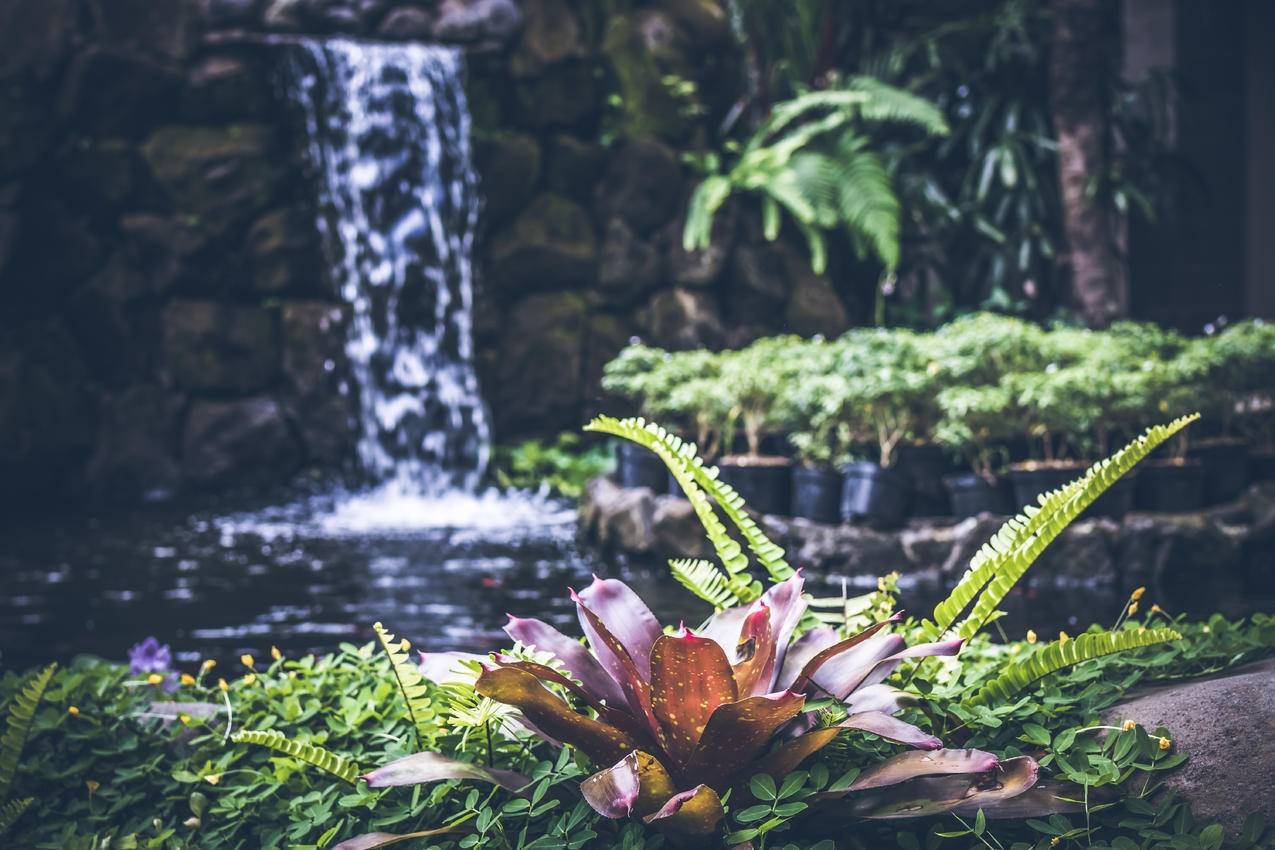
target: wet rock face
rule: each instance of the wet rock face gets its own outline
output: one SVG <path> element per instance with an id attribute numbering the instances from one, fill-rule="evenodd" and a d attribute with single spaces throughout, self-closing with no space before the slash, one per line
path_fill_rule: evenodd
<path id="1" fill-rule="evenodd" d="M 443 0 L 439 4 L 433 30 L 434 37 L 440 41 L 470 43 L 489 42 L 499 44 L 506 42 L 517 32 L 522 23 L 522 10 L 511 0 Z"/>
<path id="2" fill-rule="evenodd" d="M 276 317 L 272 312 L 262 308 L 234 306 L 208 301 L 175 301 L 165 310 L 163 318 L 163 346 L 166 365 L 176 384 L 186 390 L 220 393 L 245 393 L 266 387 L 274 381 L 279 367 L 279 343 Z"/>
<path id="3" fill-rule="evenodd" d="M 273 399 L 263 396 L 231 401 L 199 401 L 192 406 L 187 418 L 182 440 L 182 469 L 187 479 L 201 486 L 258 485 L 284 480 L 297 469 L 302 460 L 301 446 L 291 432 L 281 406 Z"/>

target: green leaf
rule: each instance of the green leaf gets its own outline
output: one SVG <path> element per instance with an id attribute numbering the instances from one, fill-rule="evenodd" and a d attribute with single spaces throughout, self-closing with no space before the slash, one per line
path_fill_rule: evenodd
<path id="1" fill-rule="evenodd" d="M 426 680 L 408 654 L 410 647 L 406 640 L 400 642 L 393 634 L 384 629 L 378 621 L 373 627 L 380 643 L 390 660 L 392 669 L 407 706 L 416 734 L 418 746 L 422 748 L 430 746 L 435 735 L 436 727 L 432 720 L 435 715 L 429 696 Z"/>
<path id="2" fill-rule="evenodd" d="M 246 743 L 260 746 L 289 755 L 304 763 L 317 768 L 335 777 L 351 784 L 355 784 L 361 772 L 358 766 L 352 761 L 337 755 L 317 745 L 290 739 L 278 731 L 272 730 L 266 731 L 244 730 L 234 734 L 231 739 L 236 743 Z"/>
<path id="3" fill-rule="evenodd" d="M 57 668 L 57 664 L 50 664 L 29 676 L 16 693 L 9 706 L 5 731 L 0 740 L 0 801 L 4 801 L 9 795 L 37 708 Z M 16 819 L 19 812 L 12 817 Z"/>

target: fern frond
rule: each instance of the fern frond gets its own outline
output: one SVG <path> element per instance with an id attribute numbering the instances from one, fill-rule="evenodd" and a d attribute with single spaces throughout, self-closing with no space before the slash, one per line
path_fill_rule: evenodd
<path id="1" fill-rule="evenodd" d="M 726 571 L 732 575 L 742 574 L 747 568 L 747 561 L 738 544 L 726 534 L 724 527 L 713 512 L 704 494 L 712 498 L 735 526 L 749 549 L 773 581 L 780 582 L 792 576 L 794 571 L 784 559 L 784 550 L 768 538 L 746 512 L 744 501 L 732 487 L 718 480 L 717 467 L 706 467 L 693 446 L 654 423 L 649 423 L 640 417 L 621 420 L 606 416 L 598 416 L 584 430 L 609 434 L 633 441 L 656 453 L 664 461 L 692 503 Z"/>
<path id="2" fill-rule="evenodd" d="M 55 662 L 32 674 L 22 685 L 13 697 L 8 709 L 7 723 L 4 734 L 0 739 L 0 800 L 7 799 L 15 778 L 22 752 L 25 746 L 36 711 L 45 691 L 57 668 Z"/>
<path id="3" fill-rule="evenodd" d="M 732 587 L 732 582 L 739 581 L 739 577 L 729 576 L 710 561 L 698 559 L 673 559 L 668 562 L 671 574 L 678 582 L 693 594 L 713 606 L 715 610 L 721 610 L 741 603 L 741 588 Z M 742 580 L 746 586 L 748 582 L 746 577 Z"/>
<path id="4" fill-rule="evenodd" d="M 276 730 L 261 731 L 257 730 L 242 730 L 232 735 L 232 740 L 236 743 L 252 744 L 285 754 L 351 784 L 356 784 L 361 771 L 354 761 L 333 753 L 318 745 L 290 739 Z"/>
<path id="5" fill-rule="evenodd" d="M 22 815 L 34 802 L 34 797 L 25 798 L 12 800 L 0 806 L 0 836 L 5 835 Z"/>
<path id="6" fill-rule="evenodd" d="M 1181 639 L 1181 634 L 1169 628 L 1151 629 L 1139 628 L 1115 632 L 1085 633 L 1075 638 L 1052 642 L 1023 661 L 1012 664 L 993 680 L 985 684 L 966 704 L 973 705 L 985 705 L 991 702 L 1004 701 L 1040 679 L 1064 667 L 1072 666 L 1101 656 Z"/>
<path id="7" fill-rule="evenodd" d="M 1200 417 L 1196 413 L 1163 425 L 1152 426 L 1112 456 L 1095 464 L 1080 478 L 1056 490 L 1039 496 L 1039 507 L 1026 506 L 1022 514 L 1009 520 L 973 558 L 969 568 L 948 597 L 934 608 L 933 621 L 924 625 L 929 637 L 936 637 L 951 630 L 964 639 L 972 637 L 995 614 L 1000 603 L 1046 547 L 1086 508 L 1119 478 L 1162 443 Z M 968 607 L 970 612 L 958 626 L 957 619 Z"/>
<path id="8" fill-rule="evenodd" d="M 416 734 L 418 744 L 422 749 L 428 747 L 433 739 L 436 727 L 432 722 L 435 715 L 429 696 L 426 680 L 408 654 L 411 645 L 405 640 L 400 641 L 377 621 L 373 626 L 379 640 L 390 661 L 396 679 L 407 706 Z"/>

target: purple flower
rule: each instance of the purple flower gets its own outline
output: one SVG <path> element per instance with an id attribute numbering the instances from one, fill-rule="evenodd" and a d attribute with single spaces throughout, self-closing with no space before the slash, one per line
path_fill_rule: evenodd
<path id="1" fill-rule="evenodd" d="M 170 693 L 178 688 L 178 678 L 176 673 L 172 671 L 172 652 L 168 645 L 160 644 L 153 635 L 129 649 L 128 655 L 131 675 L 135 677 L 153 673 L 166 674 L 162 687 Z"/>

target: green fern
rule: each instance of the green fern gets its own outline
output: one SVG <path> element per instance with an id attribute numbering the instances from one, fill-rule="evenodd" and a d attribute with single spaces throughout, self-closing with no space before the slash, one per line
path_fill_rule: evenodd
<path id="1" fill-rule="evenodd" d="M 610 434 L 630 440 L 656 453 L 665 463 L 691 502 L 725 571 L 714 578 L 701 570 L 700 575 L 715 582 L 719 580 L 730 590 L 730 604 L 741 604 L 751 601 L 761 594 L 761 585 L 749 577 L 747 557 L 713 510 L 711 498 L 736 528 L 745 545 L 773 582 L 781 582 L 791 577 L 795 572 L 784 558 L 784 550 L 770 540 L 747 513 L 744 501 L 732 487 L 718 480 L 716 467 L 706 467 L 696 453 L 695 447 L 657 425 L 639 418 L 619 419 L 599 415 L 584 430 Z M 707 585 L 692 589 L 698 593 L 714 595 L 714 586 Z"/>
<path id="2" fill-rule="evenodd" d="M 1009 520 L 973 558 L 968 570 L 947 598 L 934 609 L 933 620 L 923 624 L 928 636 L 934 638 L 949 632 L 967 640 L 997 615 L 999 605 L 1047 546 L 1086 508 L 1112 484 L 1158 446 L 1199 417 L 1195 413 L 1164 425 L 1154 426 L 1109 458 L 1095 464 L 1080 478 L 1056 490 L 1038 497 L 1039 507 L 1027 506 L 1022 514 Z M 958 623 L 958 617 L 969 608 L 969 613 Z"/>
<path id="3" fill-rule="evenodd" d="M 29 676 L 14 696 L 8 709 L 8 717 L 4 735 L 0 739 L 0 801 L 6 800 L 13 785 L 22 753 L 29 735 L 36 711 L 45 691 L 57 668 L 56 662 Z"/>
<path id="4" fill-rule="evenodd" d="M 361 771 L 357 764 L 351 760 L 333 753 L 318 745 L 290 739 L 278 731 L 243 730 L 234 734 L 231 739 L 236 743 L 245 743 L 264 747 L 277 752 L 283 753 L 351 784 L 356 784 Z"/>
<path id="5" fill-rule="evenodd" d="M 1138 628 L 1116 632 L 1086 633 L 1072 639 L 1054 641 L 1021 662 L 1013 663 L 994 679 L 983 686 L 966 704 L 971 705 L 983 705 L 1006 700 L 1040 679 L 1062 668 L 1110 654 L 1181 639 L 1181 634 L 1169 628 L 1152 629 Z"/>
<path id="6" fill-rule="evenodd" d="M 740 603 L 740 591 L 732 586 L 733 577 L 727 575 L 710 561 L 698 559 L 673 559 L 668 562 L 671 574 L 675 579 L 692 593 L 712 606 L 719 611 Z"/>
<path id="7" fill-rule="evenodd" d="M 12 800 L 0 806 L 0 836 L 5 835 L 22 815 L 34 802 L 35 798 L 25 798 Z"/>
<path id="8" fill-rule="evenodd" d="M 431 745 L 436 729 L 433 720 L 435 713 L 428 695 L 429 691 L 426 680 L 408 654 L 410 646 L 406 640 L 400 641 L 391 633 L 384 629 L 381 623 L 377 622 L 373 626 L 379 640 L 390 661 L 396 679 L 407 706 L 416 733 L 418 745 L 423 749 Z"/>

